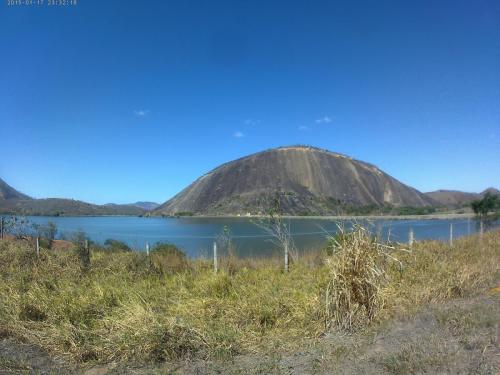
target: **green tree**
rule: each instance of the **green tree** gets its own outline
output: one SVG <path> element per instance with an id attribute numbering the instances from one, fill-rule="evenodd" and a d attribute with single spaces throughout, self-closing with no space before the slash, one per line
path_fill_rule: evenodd
<path id="1" fill-rule="evenodd" d="M 500 196 L 492 194 L 487 192 L 482 199 L 471 202 L 471 206 L 474 212 L 478 216 L 487 216 L 491 212 L 498 212 L 500 209 Z"/>

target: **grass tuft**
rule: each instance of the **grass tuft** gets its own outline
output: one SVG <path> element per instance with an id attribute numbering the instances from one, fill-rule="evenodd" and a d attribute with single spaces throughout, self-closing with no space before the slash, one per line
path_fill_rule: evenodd
<path id="1" fill-rule="evenodd" d="M 341 329 L 350 330 L 361 327 L 372 321 L 378 312 L 383 308 L 384 302 L 383 287 L 387 280 L 387 269 L 388 261 L 397 261 L 395 257 L 388 253 L 394 251 L 394 247 L 379 243 L 366 229 L 356 224 L 351 231 L 347 232 L 340 226 L 337 234 L 330 239 L 325 253 L 329 255 L 326 260 L 326 266 L 330 272 L 330 279 L 326 291 L 326 307 L 327 327 L 333 326 Z"/>

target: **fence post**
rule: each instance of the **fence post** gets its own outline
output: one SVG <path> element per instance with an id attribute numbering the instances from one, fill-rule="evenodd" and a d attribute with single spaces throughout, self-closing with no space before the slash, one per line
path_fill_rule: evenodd
<path id="1" fill-rule="evenodd" d="M 36 240 L 36 253 L 38 259 L 39 257 L 40 250 L 39 247 L 39 238 L 37 235 Z"/>
<path id="2" fill-rule="evenodd" d="M 285 272 L 288 272 L 289 266 L 289 259 L 288 246 L 288 242 L 285 242 L 285 249 L 284 247 L 285 253 Z"/>
<path id="3" fill-rule="evenodd" d="M 380 243 L 383 241 L 382 236 L 382 227 L 379 221 L 377 224 L 377 232 L 376 236 L 377 238 L 377 242 Z"/>
<path id="4" fill-rule="evenodd" d="M 482 241 L 484 229 L 483 226 L 483 221 L 481 217 L 480 222 L 480 230 L 479 232 L 480 238 Z"/>
<path id="5" fill-rule="evenodd" d="M 149 256 L 149 252 L 150 248 L 149 247 L 149 243 L 146 243 L 146 255 Z"/>
<path id="6" fill-rule="evenodd" d="M 410 249 L 412 248 L 414 241 L 414 234 L 412 226 L 411 228 L 410 226 L 408 238 L 408 242 Z"/>
<path id="7" fill-rule="evenodd" d="M 213 243 L 213 257 L 214 269 L 214 273 L 217 273 L 218 271 L 218 266 L 217 249 L 217 243 L 215 240 Z"/>
<path id="8" fill-rule="evenodd" d="M 470 216 L 468 219 L 468 228 L 467 226 L 468 232 L 469 237 L 470 235 Z"/>
<path id="9" fill-rule="evenodd" d="M 451 248 L 453 245 L 453 223 L 450 223 L 450 227 L 449 240 L 449 244 Z"/>
<path id="10" fill-rule="evenodd" d="M 88 239 L 85 239 L 85 245 L 86 259 L 87 257 L 86 261 L 90 264 L 90 249 Z"/>
<path id="11" fill-rule="evenodd" d="M 0 220 L 0 239 L 3 239 L 4 237 L 4 217 L 1 217 Z"/>

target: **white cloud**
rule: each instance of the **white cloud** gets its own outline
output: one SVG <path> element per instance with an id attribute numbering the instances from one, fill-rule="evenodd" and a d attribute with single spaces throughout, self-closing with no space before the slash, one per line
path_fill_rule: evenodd
<path id="1" fill-rule="evenodd" d="M 307 131 L 311 129 L 307 126 L 301 125 L 303 126 L 299 126 L 298 129 L 300 131 Z"/>
<path id="2" fill-rule="evenodd" d="M 258 125 L 260 122 L 260 120 L 250 119 L 246 119 L 244 122 L 245 125 L 248 125 L 253 126 Z"/>
<path id="3" fill-rule="evenodd" d="M 324 123 L 331 123 L 333 121 L 331 117 L 325 115 L 321 118 L 317 119 L 315 122 L 319 124 Z"/>
<path id="4" fill-rule="evenodd" d="M 236 131 L 233 135 L 233 137 L 238 138 L 243 138 L 244 136 L 244 134 L 240 131 Z"/>
<path id="5" fill-rule="evenodd" d="M 139 110 L 134 110 L 134 114 L 138 117 L 143 117 L 147 116 L 150 112 L 149 110 L 141 109 Z"/>

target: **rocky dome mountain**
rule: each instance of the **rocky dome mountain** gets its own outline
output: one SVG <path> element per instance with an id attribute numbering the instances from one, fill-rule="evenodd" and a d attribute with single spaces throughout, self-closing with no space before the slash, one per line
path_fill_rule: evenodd
<path id="1" fill-rule="evenodd" d="M 280 191 L 282 211 L 291 215 L 328 214 L 341 214 L 349 207 L 372 206 L 376 207 L 389 206 L 400 207 L 404 206 L 419 207 L 434 205 L 434 201 L 422 193 L 400 182 L 371 164 L 340 154 L 317 148 L 305 146 L 291 146 L 272 149 L 254 154 L 223 164 L 198 179 L 171 199 L 157 208 L 154 214 L 172 215 L 185 213 L 210 215 L 231 214 L 255 214 L 267 212 L 273 196 Z"/>

